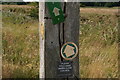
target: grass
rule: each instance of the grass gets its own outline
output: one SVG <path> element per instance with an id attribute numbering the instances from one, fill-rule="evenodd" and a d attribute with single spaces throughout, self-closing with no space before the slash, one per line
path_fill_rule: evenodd
<path id="1" fill-rule="evenodd" d="M 3 78 L 38 78 L 39 72 L 39 42 L 38 23 L 38 19 L 35 19 L 29 16 L 29 12 L 30 12 L 32 8 L 26 7 L 19 7 L 3 6 L 3 24 L 2 23 L 3 27 L 3 68 L 2 75 L 3 73 Z"/>
<path id="2" fill-rule="evenodd" d="M 101 10 L 101 8 L 82 8 L 80 12 L 81 12 L 80 17 L 81 15 L 80 28 L 80 66 L 80 74 L 81 78 L 117 78 L 118 76 L 118 35 L 117 37 L 118 31 L 118 16 L 116 14 L 117 11 L 114 9 L 111 10 L 111 13 L 108 13 L 108 9 L 106 10 L 105 8 Z M 101 11 L 105 11 L 104 12 L 103 14 Z"/>
<path id="3" fill-rule="evenodd" d="M 82 8 L 80 12 L 81 19 L 80 22 L 80 70 L 80 74 L 81 78 L 117 78 L 118 76 L 118 39 L 117 35 L 118 29 L 118 20 L 117 9 L 100 8 Z M 38 23 L 38 19 L 36 19 L 30 16 L 29 16 L 30 11 L 35 7 L 25 6 L 18 6 L 14 5 L 10 6 L 8 5 L 4 5 L 6 6 L 3 6 L 3 34 L 3 62 L 3 66 L 2 64 L 3 70 L 3 78 L 38 78 L 39 72 L 39 42 Z"/>

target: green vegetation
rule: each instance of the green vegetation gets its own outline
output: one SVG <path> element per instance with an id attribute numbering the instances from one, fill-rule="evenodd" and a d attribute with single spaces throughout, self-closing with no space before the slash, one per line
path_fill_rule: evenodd
<path id="1" fill-rule="evenodd" d="M 118 17 L 119 19 L 118 13 L 114 13 L 115 11 L 117 12 L 117 9 L 99 8 L 82 8 L 80 12 L 81 12 L 80 17 L 81 15 L 80 28 L 80 66 L 80 74 L 81 78 L 117 78 L 118 76 Z M 109 10 L 111 12 L 106 12 Z"/>
<path id="2" fill-rule="evenodd" d="M 87 7 L 89 6 L 94 7 L 92 6 L 97 7 L 116 7 L 120 6 L 119 2 L 80 2 L 80 6 L 83 7 L 87 6 Z M 31 4 L 34 5 L 38 3 L 36 2 L 31 2 L 33 3 L 29 2 L 4 2 L 1 4 L 6 5 L 24 5 L 29 4 L 27 5 Z"/>
<path id="3" fill-rule="evenodd" d="M 30 3 L 28 2 L 24 2 L 20 1 L 22 2 L 2 2 L 3 5 L 25 5 Z"/>
<path id="4" fill-rule="evenodd" d="M 80 40 L 80 74 L 81 78 L 116 78 L 118 75 L 118 34 L 117 36 L 118 28 L 118 20 L 119 16 L 117 12 L 117 9 L 105 8 L 82 8 L 80 12 Z M 33 4 L 25 5 L 3 5 L 3 24 L 2 22 L 3 28 L 3 69 L 2 74 L 3 72 L 3 78 L 38 78 L 39 72 L 39 42 L 38 21 L 38 8 L 35 3 L 31 3 Z M 34 8 L 35 10 L 36 11 L 32 12 Z"/>
<path id="5" fill-rule="evenodd" d="M 33 3 L 29 3 L 28 5 L 33 6 L 36 8 L 32 8 L 31 12 L 30 10 L 30 15 L 28 15 L 36 19 L 40 18 L 39 17 L 39 14 L 38 16 L 39 12 L 39 3 L 35 2 L 31 2 Z"/>
<path id="6" fill-rule="evenodd" d="M 28 6 L 24 5 L 24 6 L 11 5 L 7 5 L 3 6 L 3 17 L 2 15 L 3 23 L 3 57 L 3 78 L 38 78 L 39 72 L 39 40 L 38 23 L 38 19 L 35 18 L 30 16 L 31 12 L 31 10 L 35 8 L 34 6 Z"/>

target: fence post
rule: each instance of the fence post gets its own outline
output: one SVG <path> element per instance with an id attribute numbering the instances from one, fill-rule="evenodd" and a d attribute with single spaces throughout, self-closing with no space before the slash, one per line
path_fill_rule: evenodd
<path id="1" fill-rule="evenodd" d="M 40 56 L 40 67 L 39 71 L 40 69 L 39 74 L 39 78 L 40 78 L 44 79 L 45 77 L 45 54 L 44 56 L 45 52 L 45 39 L 44 35 L 45 37 L 44 30 L 45 32 L 44 28 L 45 30 L 44 23 L 44 18 L 45 6 L 45 2 L 39 2 L 39 37 L 40 35 L 39 42 L 40 47 L 39 45 L 40 49 L 39 48 Z"/>

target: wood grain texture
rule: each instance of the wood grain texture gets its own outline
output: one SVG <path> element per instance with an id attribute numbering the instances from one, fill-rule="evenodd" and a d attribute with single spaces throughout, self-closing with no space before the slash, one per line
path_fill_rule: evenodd
<path id="1" fill-rule="evenodd" d="M 44 28 L 45 30 L 44 23 L 44 19 L 45 7 L 45 3 L 44 2 L 40 2 L 39 5 L 39 33 L 40 39 L 39 37 L 40 42 L 39 40 L 40 46 L 39 45 L 40 48 L 39 53 L 40 51 L 39 55 L 40 53 L 40 68 L 39 71 L 40 69 L 39 74 L 39 78 L 40 78 L 44 79 L 45 77 L 45 40 L 44 35 L 45 37 L 44 30 L 45 32 Z"/>
<path id="2" fill-rule="evenodd" d="M 50 19 L 46 19 L 45 22 L 45 74 L 46 72 L 45 77 L 48 78 L 56 78 L 56 73 L 57 75 L 56 70 L 57 66 L 57 62 L 60 61 L 60 54 L 59 56 L 60 52 L 59 39 L 59 24 L 55 25 L 52 24 L 52 20 Z M 46 7 L 45 15 L 46 17 L 50 17 L 49 13 L 47 8 Z"/>
<path id="3" fill-rule="evenodd" d="M 68 2 L 66 5 L 66 11 L 67 17 L 65 21 L 64 32 L 64 41 L 67 42 L 74 42 L 78 47 L 79 50 L 79 32 L 80 22 L 79 24 L 80 20 L 79 18 L 80 16 L 79 12 L 80 14 L 80 6 L 78 2 Z M 74 71 L 74 77 L 75 75 L 78 79 L 79 77 L 79 53 L 78 56 L 74 59 L 73 60 L 73 64 L 74 66 L 73 65 Z"/>
<path id="4" fill-rule="evenodd" d="M 62 23 L 55 25 L 52 24 L 52 20 L 50 19 L 46 19 L 45 22 L 45 77 L 48 78 L 54 78 L 58 79 L 57 74 L 57 66 L 58 62 L 62 61 L 63 59 L 61 57 L 60 52 L 62 45 L 66 42 L 74 42 L 78 47 L 79 45 L 79 6 L 80 8 L 79 3 L 65 3 L 67 4 L 62 3 L 62 8 L 65 14 L 67 14 L 67 16 L 64 23 Z M 74 70 L 74 76 L 78 77 L 79 79 L 79 54 L 74 60 L 73 58 Z M 48 17 L 50 17 L 47 7 L 45 11 L 45 16 Z"/>

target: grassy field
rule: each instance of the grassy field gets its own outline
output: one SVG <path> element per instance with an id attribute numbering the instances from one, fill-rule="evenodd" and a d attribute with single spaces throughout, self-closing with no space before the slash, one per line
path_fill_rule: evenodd
<path id="1" fill-rule="evenodd" d="M 81 18 L 80 23 L 80 74 L 81 78 L 116 78 L 118 73 L 118 32 L 118 18 L 117 9 L 115 8 L 81 8 L 80 13 Z M 35 7 L 29 6 L 18 6 L 14 5 L 10 6 L 7 5 L 3 6 L 3 34 L 3 78 L 38 78 L 39 72 L 39 40 L 38 23 L 38 19 L 36 19 L 30 16 L 29 15 L 30 11 Z"/>
<path id="2" fill-rule="evenodd" d="M 80 11 L 81 15 L 80 13 L 81 18 L 80 25 L 80 66 L 80 73 L 81 78 L 117 78 L 118 76 L 118 17 L 119 17 L 118 13 L 118 9 L 108 8 L 81 8 Z"/>
<path id="3" fill-rule="evenodd" d="M 34 7 L 28 6 L 18 6 L 14 5 L 10 6 L 7 5 L 3 6 L 3 17 L 2 15 L 3 23 L 3 57 L 3 68 L 2 75 L 3 73 L 3 78 L 38 78 L 39 72 L 39 37 L 38 28 L 39 22 L 38 24 L 38 19 L 34 19 L 33 17 L 29 16 L 30 14 L 31 9 L 35 8 Z"/>

